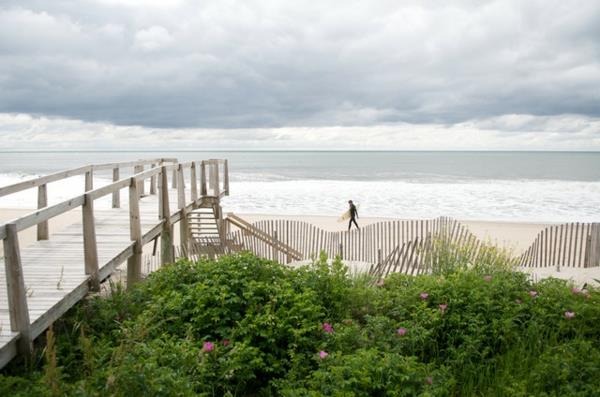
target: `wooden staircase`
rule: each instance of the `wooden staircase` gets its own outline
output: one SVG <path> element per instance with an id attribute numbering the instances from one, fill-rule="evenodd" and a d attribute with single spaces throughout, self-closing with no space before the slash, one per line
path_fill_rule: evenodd
<path id="1" fill-rule="evenodd" d="M 213 207 L 201 207 L 188 212 L 188 221 L 191 239 L 196 242 L 211 241 L 220 241 L 221 237 L 217 216 Z"/>

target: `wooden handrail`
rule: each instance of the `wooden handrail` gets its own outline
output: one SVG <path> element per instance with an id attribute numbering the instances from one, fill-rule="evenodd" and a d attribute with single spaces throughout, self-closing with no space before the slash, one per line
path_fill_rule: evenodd
<path id="1" fill-rule="evenodd" d="M 276 250 L 280 251 L 292 258 L 296 260 L 302 259 L 302 254 L 298 251 L 290 246 L 264 232 L 241 218 L 230 212 L 227 216 L 226 220 L 241 229 L 252 234 L 257 238 L 270 245 Z"/>
<path id="2" fill-rule="evenodd" d="M 15 193 L 32 188 L 48 184 L 49 183 L 75 176 L 80 175 L 98 170 L 103 170 L 126 167 L 157 163 L 172 162 L 176 163 L 178 159 L 150 159 L 148 160 L 140 160 L 136 161 L 98 164 L 92 164 L 43 176 L 16 183 L 12 185 L 6 186 L 0 188 L 0 197 Z"/>

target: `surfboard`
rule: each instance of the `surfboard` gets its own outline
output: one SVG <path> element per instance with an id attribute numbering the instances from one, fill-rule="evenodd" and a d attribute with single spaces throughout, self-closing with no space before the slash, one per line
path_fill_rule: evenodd
<path id="1" fill-rule="evenodd" d="M 349 208 L 348 210 L 341 215 L 338 219 L 337 222 L 343 222 L 349 219 L 350 219 L 351 213 Z M 355 206 L 358 212 L 359 205 L 357 204 L 355 204 Z"/>
<path id="2" fill-rule="evenodd" d="M 350 217 L 350 210 L 348 210 L 342 214 L 338 219 L 337 222 L 342 222 L 349 219 Z"/>

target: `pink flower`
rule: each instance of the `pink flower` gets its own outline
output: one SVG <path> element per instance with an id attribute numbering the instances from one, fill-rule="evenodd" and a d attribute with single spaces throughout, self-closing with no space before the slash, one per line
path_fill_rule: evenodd
<path id="1" fill-rule="evenodd" d="M 426 383 L 430 385 L 432 385 L 433 381 L 432 377 L 427 377 L 426 379 Z"/>
<path id="2" fill-rule="evenodd" d="M 320 351 L 319 354 L 320 359 L 325 359 L 329 354 L 325 351 Z"/>
<path id="3" fill-rule="evenodd" d="M 334 332 L 333 328 L 330 323 L 325 322 L 327 323 L 323 323 L 322 327 L 325 332 L 328 333 L 332 333 Z"/>
<path id="4" fill-rule="evenodd" d="M 443 314 L 445 312 L 448 306 L 447 304 L 441 304 L 440 303 L 439 308 Z"/>
<path id="5" fill-rule="evenodd" d="M 401 327 L 397 329 L 397 333 L 399 336 L 403 336 L 406 335 L 407 331 L 407 329 L 403 327 Z"/>
<path id="6" fill-rule="evenodd" d="M 230 340 L 228 339 L 224 339 L 223 342 L 223 346 L 228 346 L 230 344 Z"/>
<path id="7" fill-rule="evenodd" d="M 570 311 L 566 311 L 564 314 L 565 318 L 570 319 L 574 318 L 575 316 L 575 312 Z"/>
<path id="8" fill-rule="evenodd" d="M 574 286 L 571 290 L 572 293 L 576 295 L 581 293 L 581 290 L 579 288 L 575 287 Z"/>
<path id="9" fill-rule="evenodd" d="M 537 291 L 533 290 L 530 290 L 529 293 L 530 296 L 534 298 L 538 295 Z"/>
<path id="10" fill-rule="evenodd" d="M 427 300 L 429 296 L 430 295 L 426 292 L 421 292 L 419 296 L 421 300 Z"/>
<path id="11" fill-rule="evenodd" d="M 515 303 L 520 304 L 518 305 L 522 304 L 522 302 L 520 298 L 519 300 L 518 297 L 515 301 Z"/>
<path id="12" fill-rule="evenodd" d="M 486 275 L 483 277 L 484 281 L 489 282 L 492 280 L 492 276 L 490 275 Z"/>
<path id="13" fill-rule="evenodd" d="M 201 349 L 205 352 L 210 352 L 214 350 L 214 344 L 212 342 L 208 342 L 208 341 L 203 343 L 203 348 Z"/>

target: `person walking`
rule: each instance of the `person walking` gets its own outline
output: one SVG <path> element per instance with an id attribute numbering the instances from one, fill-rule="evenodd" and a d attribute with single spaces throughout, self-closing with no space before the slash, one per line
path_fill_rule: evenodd
<path id="1" fill-rule="evenodd" d="M 349 223 L 348 230 L 349 232 L 350 230 L 353 222 L 354 224 L 359 231 L 361 229 L 360 228 L 356 221 L 357 217 L 358 219 L 358 214 L 356 206 L 353 204 L 352 200 L 348 200 L 350 217 Z"/>

